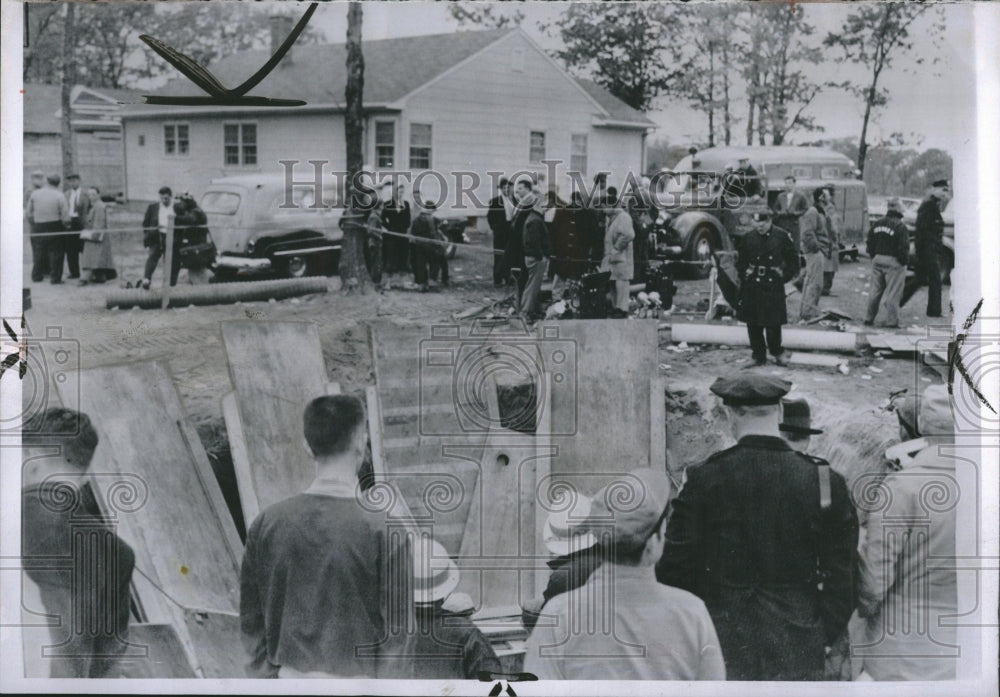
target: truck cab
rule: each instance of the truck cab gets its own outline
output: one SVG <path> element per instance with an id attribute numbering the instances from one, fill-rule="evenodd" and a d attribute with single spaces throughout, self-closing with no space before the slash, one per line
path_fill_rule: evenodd
<path id="1" fill-rule="evenodd" d="M 812 189 L 833 186 L 835 212 L 840 229 L 841 255 L 856 257 L 867 233 L 868 221 L 866 188 L 849 158 L 837 152 L 820 148 L 795 146 L 712 147 L 686 156 L 671 169 L 657 173 L 656 199 L 661 212 L 657 227 L 656 256 L 662 259 L 677 259 L 705 264 L 693 266 L 697 276 L 706 276 L 710 267 L 709 260 L 715 251 L 732 249 L 751 228 L 752 214 L 762 209 L 773 209 L 786 175 L 796 176 L 796 187 L 812 201 Z M 734 168 L 741 158 L 748 158 L 759 179 L 759 196 L 725 196 L 725 186 L 729 169 Z"/>

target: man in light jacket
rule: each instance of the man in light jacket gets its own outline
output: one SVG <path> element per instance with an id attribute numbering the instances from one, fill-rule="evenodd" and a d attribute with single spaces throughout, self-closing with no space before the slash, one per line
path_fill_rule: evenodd
<path id="1" fill-rule="evenodd" d="M 956 516 L 961 494 L 955 474 L 956 458 L 947 453 L 947 446 L 954 443 L 954 424 L 946 386 L 937 384 L 924 390 L 915 427 L 922 439 L 908 442 L 917 455 L 901 458 L 901 470 L 889 473 L 877 486 L 877 492 L 865 491 L 860 500 L 870 506 L 866 535 L 860 551 L 860 586 L 857 613 L 867 620 L 864 641 L 853 646 L 853 656 L 862 658 L 865 675 L 879 681 L 921 680 L 955 680 L 960 652 L 956 632 L 957 603 Z M 906 453 L 907 442 L 893 448 Z"/>
<path id="2" fill-rule="evenodd" d="M 611 272 L 611 279 L 615 282 L 614 305 L 618 310 L 627 313 L 629 308 L 629 282 L 632 276 L 634 266 L 632 244 L 635 237 L 632 220 L 628 213 L 622 208 L 618 207 L 614 198 L 608 197 L 603 201 L 607 224 L 604 240 L 604 255 L 600 269 Z"/>
<path id="3" fill-rule="evenodd" d="M 832 247 L 832 232 L 826 209 L 829 199 L 829 192 L 824 188 L 818 188 L 813 191 L 813 205 L 803 216 L 800 221 L 800 238 L 801 252 L 805 259 L 805 266 L 800 313 L 800 322 L 812 319 L 819 315 L 819 300 L 822 292 L 826 259 L 830 258 Z"/>

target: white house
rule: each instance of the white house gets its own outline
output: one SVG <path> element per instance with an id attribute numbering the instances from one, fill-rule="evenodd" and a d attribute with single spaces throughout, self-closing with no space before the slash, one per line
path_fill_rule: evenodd
<path id="1" fill-rule="evenodd" d="M 461 183 L 468 190 L 474 175 L 481 179 L 472 189 L 483 204 L 494 194 L 494 183 L 486 172 L 547 171 L 543 159 L 560 161 L 554 178 L 564 199 L 569 197 L 566 169 L 578 170 L 589 184 L 597 171 L 609 172 L 609 183 L 623 181 L 627 172 L 642 173 L 645 139 L 655 124 L 596 84 L 570 76 L 520 29 L 497 29 L 364 42 L 365 161 L 381 172 L 410 172 L 423 196 L 436 197 L 443 177 L 450 193 L 444 207 L 455 207 L 455 172 L 470 172 Z M 127 198 L 152 201 L 161 185 L 198 194 L 214 178 L 238 174 L 285 172 L 280 160 L 298 161 L 293 174 L 297 180 L 313 178 L 312 160 L 327 160 L 324 171 L 342 171 L 345 165 L 344 106 L 346 48 L 342 45 L 298 45 L 251 94 L 307 100 L 307 106 L 288 108 L 133 106 L 122 112 Z M 236 86 L 267 60 L 268 51 L 251 51 L 229 57 L 209 67 L 224 85 Z M 156 92 L 165 95 L 198 95 L 199 89 L 181 77 Z"/>

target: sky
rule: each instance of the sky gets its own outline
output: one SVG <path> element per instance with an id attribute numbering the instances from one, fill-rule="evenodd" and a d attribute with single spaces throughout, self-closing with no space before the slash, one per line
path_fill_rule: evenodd
<path id="1" fill-rule="evenodd" d="M 938 64 L 917 66 L 902 58 L 882 79 L 890 92 L 890 103 L 880 111 L 869 129 L 869 143 L 897 131 L 918 136 L 922 148 L 938 147 L 953 152 L 968 136 L 955 124 L 973 123 L 975 98 L 972 9 L 970 5 L 945 5 L 946 27 L 937 52 Z M 363 37 L 368 40 L 459 30 L 448 10 L 448 2 L 381 2 L 364 4 Z M 822 133 L 794 132 L 789 136 L 792 143 L 826 138 L 859 137 L 864 109 L 861 100 L 840 90 L 830 89 L 818 96 L 805 112 L 826 129 Z M 651 140 L 667 137 L 672 144 L 684 145 L 706 140 L 705 117 L 678 100 L 662 98 L 648 114 L 659 127 Z M 524 3 L 516 4 L 526 14 L 522 27 L 543 49 L 559 49 L 560 40 L 540 33 L 537 24 L 555 19 L 565 7 L 564 3 Z M 816 26 L 816 38 L 839 28 L 852 8 L 851 4 L 830 3 L 810 3 L 805 6 L 807 20 Z M 310 22 L 333 42 L 343 42 L 346 31 L 346 3 L 321 6 Z M 864 71 L 857 66 L 834 63 L 834 49 L 825 49 L 831 59 L 809 70 L 816 80 L 864 79 Z M 929 21 L 922 18 L 913 26 L 917 54 L 930 55 Z M 697 5 L 686 6 L 696 12 Z M 737 116 L 744 110 L 737 106 Z"/>

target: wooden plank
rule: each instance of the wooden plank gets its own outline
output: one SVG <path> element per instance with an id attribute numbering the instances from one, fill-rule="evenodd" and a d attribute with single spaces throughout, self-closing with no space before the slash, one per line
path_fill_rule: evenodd
<path id="1" fill-rule="evenodd" d="M 182 641 L 175 627 L 169 624 L 133 624 L 129 630 L 129 643 L 134 646 L 145 648 L 146 655 L 142 657 L 128 657 L 120 660 L 116 665 L 113 677 L 141 679 L 189 679 L 198 677 L 192 668 L 185 651 Z"/>
<path id="2" fill-rule="evenodd" d="M 227 433 L 241 507 L 247 528 L 253 520 L 246 517 L 249 512 L 259 512 L 260 508 L 254 488 L 249 458 L 242 420 L 237 401 L 237 396 L 235 392 L 230 392 L 223 397 L 221 401 L 222 411 Z"/>
<path id="3" fill-rule="evenodd" d="M 531 520 L 522 520 L 522 525 L 534 529 L 533 552 L 539 559 L 539 565 L 543 564 L 540 552 L 545 549 L 543 540 L 544 526 L 548 510 L 552 507 L 549 487 L 543 483 L 550 481 L 553 451 L 551 439 L 552 425 L 551 403 L 552 395 L 552 384 L 551 375 L 547 372 L 540 375 L 538 392 L 539 398 L 536 403 L 536 419 L 537 427 L 535 437 L 537 457 L 535 471 L 534 491 L 521 497 L 523 501 L 532 502 L 530 507 Z M 548 582 L 547 567 L 540 567 L 539 571 L 533 574 L 534 580 L 532 589 L 521 589 L 525 598 L 541 596 Z"/>
<path id="4" fill-rule="evenodd" d="M 303 491 L 315 477 L 315 464 L 302 442 L 302 414 L 309 401 L 326 393 L 327 379 L 317 327 L 313 323 L 283 322 L 234 321 L 221 323 L 223 342 L 236 395 L 242 433 L 246 456 L 246 468 L 236 469 L 245 519 L 248 527 L 262 509 Z"/>
<path id="5" fill-rule="evenodd" d="M 844 356 L 831 354 L 794 352 L 788 356 L 789 363 L 792 365 L 835 368 L 847 363 L 848 359 Z"/>
<path id="6" fill-rule="evenodd" d="M 246 666 L 249 662 L 250 656 L 243 650 L 240 628 L 240 618 L 238 613 L 230 612 L 188 610 L 185 614 L 185 623 L 202 676 L 206 678 L 246 678 Z"/>
<path id="7" fill-rule="evenodd" d="M 552 475 L 579 489 L 579 495 L 592 495 L 617 474 L 650 464 L 650 379 L 658 370 L 657 321 L 560 320 L 555 322 L 540 322 L 536 328 L 544 370 L 552 375 L 552 442 L 558 452 L 551 465 Z"/>
<path id="8" fill-rule="evenodd" d="M 90 416 L 100 437 L 90 475 L 98 498 L 106 513 L 115 517 L 120 536 L 131 545 L 137 555 L 134 588 L 150 622 L 175 624 L 184 647 L 190 649 L 180 606 L 238 611 L 240 552 L 232 547 L 233 525 L 231 517 L 220 519 L 217 501 L 223 497 L 214 478 L 199 474 L 198 459 L 207 458 L 197 437 L 186 441 L 177 425 L 186 420 L 177 392 L 163 363 L 156 361 L 83 370 L 79 378 L 80 410 Z M 142 396 L 142 409 L 135 409 L 136 395 Z"/>
<path id="9" fill-rule="evenodd" d="M 658 469 L 662 467 L 664 472 L 669 472 L 667 460 L 666 409 L 665 400 L 667 384 L 666 377 L 657 376 L 650 379 L 650 405 L 649 409 L 650 429 L 650 466 Z"/>
<path id="10" fill-rule="evenodd" d="M 535 465 L 538 455 L 534 436 L 497 427 L 491 429 L 482 450 L 449 446 L 449 452 L 471 458 L 479 451 L 480 469 L 463 537 L 458 564 L 463 571 L 458 589 L 469 594 L 475 607 L 518 605 L 534 592 L 534 569 L 518 569 L 516 560 L 531 559 L 534 555 L 535 526 L 533 521 L 535 510 L 534 494 L 536 479 Z M 492 389 L 485 389 L 490 422 L 499 423 L 499 413 L 495 384 Z"/>

